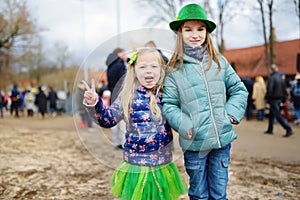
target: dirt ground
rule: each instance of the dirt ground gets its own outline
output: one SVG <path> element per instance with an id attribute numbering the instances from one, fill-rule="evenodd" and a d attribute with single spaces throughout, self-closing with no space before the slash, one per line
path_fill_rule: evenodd
<path id="1" fill-rule="evenodd" d="M 46 119 L 21 117 L 17 119 L 6 115 L 0 122 L 0 199 L 56 199 L 60 200 L 71 199 L 85 199 L 90 200 L 95 199 L 108 200 L 115 199 L 110 193 L 110 177 L 121 159 L 123 151 L 114 149 L 110 141 L 110 130 L 96 127 L 94 132 L 90 132 L 85 129 L 76 129 L 77 117 L 67 116 L 58 116 L 54 118 L 47 116 Z M 278 200 L 285 199 L 300 200 L 300 126 L 292 125 L 295 133 L 291 138 L 282 138 L 284 131 L 279 125 L 275 124 L 274 135 L 264 135 L 263 131 L 267 128 L 267 121 L 261 122 L 254 120 L 244 121 L 236 127 L 239 137 L 232 145 L 232 151 L 231 164 L 229 169 L 230 177 L 228 188 L 228 198 L 234 200 L 259 200 L 271 199 Z M 175 143 L 174 160 L 187 181 L 188 179 L 183 166 L 181 151 Z M 186 195 L 180 199 L 187 199 Z"/>

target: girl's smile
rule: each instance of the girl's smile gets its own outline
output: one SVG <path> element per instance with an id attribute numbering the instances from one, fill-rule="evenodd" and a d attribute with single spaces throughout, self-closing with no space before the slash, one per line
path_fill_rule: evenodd
<path id="1" fill-rule="evenodd" d="M 192 20 L 185 22 L 182 26 L 182 30 L 183 42 L 188 45 L 192 47 L 198 46 L 202 45 L 205 41 L 206 35 L 206 24 L 203 22 L 199 20 Z"/>

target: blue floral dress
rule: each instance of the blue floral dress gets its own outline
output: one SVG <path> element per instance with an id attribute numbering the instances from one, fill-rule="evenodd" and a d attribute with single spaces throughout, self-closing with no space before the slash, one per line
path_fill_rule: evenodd
<path id="1" fill-rule="evenodd" d="M 141 86 L 137 86 L 129 111 L 129 121 L 126 125 L 125 142 L 123 156 L 123 160 L 119 167 L 115 171 L 112 177 L 112 187 L 111 192 L 116 196 L 126 200 L 130 200 L 177 199 L 182 194 L 186 193 L 187 189 L 186 185 L 176 166 L 172 161 L 172 151 L 173 147 L 172 143 L 173 137 L 170 127 L 165 119 L 161 120 L 155 120 L 152 116 L 150 109 L 150 91 Z M 110 127 L 115 126 L 118 122 L 124 118 L 120 97 L 109 107 L 105 108 L 100 97 L 98 102 L 94 108 L 87 107 L 89 113 L 93 115 L 94 119 L 103 127 Z M 162 107 L 161 102 L 162 92 L 154 91 L 158 106 Z"/>

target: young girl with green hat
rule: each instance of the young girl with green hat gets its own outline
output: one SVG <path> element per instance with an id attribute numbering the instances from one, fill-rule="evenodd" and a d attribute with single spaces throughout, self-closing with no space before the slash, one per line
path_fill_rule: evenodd
<path id="1" fill-rule="evenodd" d="M 231 124 L 238 124 L 243 118 L 247 102 L 248 93 L 244 85 L 231 66 L 223 56 L 217 53 L 210 38 L 210 34 L 216 27 L 215 23 L 207 19 L 204 9 L 199 4 L 188 4 L 181 9 L 175 21 L 171 22 L 169 26 L 177 35 L 176 47 L 168 64 L 171 68 L 171 72 L 167 74 L 164 82 L 163 95 L 163 112 L 172 128 L 179 133 L 179 139 L 180 145 L 184 152 L 185 167 L 190 179 L 189 195 L 190 199 L 227 199 L 226 194 L 226 189 L 228 181 L 228 168 L 230 161 L 230 154 L 231 142 L 238 137 Z"/>

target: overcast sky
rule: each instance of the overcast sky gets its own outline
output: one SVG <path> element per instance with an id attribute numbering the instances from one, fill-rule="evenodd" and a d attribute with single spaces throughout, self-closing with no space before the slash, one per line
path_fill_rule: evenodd
<path id="1" fill-rule="evenodd" d="M 43 39 L 48 48 L 58 42 L 67 45 L 69 50 L 72 55 L 76 55 L 82 58 L 99 46 L 118 34 L 117 23 L 117 2 L 119 2 L 120 8 L 120 33 L 122 34 L 133 30 L 137 30 L 150 27 L 146 25 L 147 16 L 151 15 L 151 10 L 143 8 L 137 9 L 136 0 L 43 0 L 28 0 L 28 5 L 34 19 L 36 19 L 38 26 L 46 29 L 42 34 Z M 254 24 L 245 18 L 240 17 L 231 22 L 230 26 L 225 27 L 224 37 L 227 49 L 248 47 L 262 44 L 263 40 L 259 15 L 251 10 L 244 10 L 244 14 L 257 18 L 258 23 Z M 274 15 L 274 24 L 278 41 L 290 40 L 299 38 L 299 21 L 295 13 L 295 9 L 293 3 L 286 3 L 287 0 L 275 0 L 275 2 L 281 1 L 280 6 L 276 6 L 276 11 Z M 168 24 L 161 24 L 155 28 L 168 30 Z M 281 13 L 285 13 L 280 15 L 276 13 Z M 257 2 L 253 0 L 250 2 Z"/>

